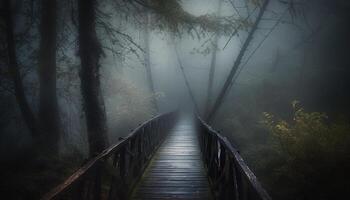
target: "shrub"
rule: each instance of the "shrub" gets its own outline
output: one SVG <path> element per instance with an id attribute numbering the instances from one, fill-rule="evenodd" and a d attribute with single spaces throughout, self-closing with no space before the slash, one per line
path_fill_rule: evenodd
<path id="1" fill-rule="evenodd" d="M 350 168 L 350 125 L 345 119 L 340 119 L 331 121 L 325 113 L 317 112 L 306 112 L 296 100 L 292 104 L 293 110 L 292 119 L 288 120 L 279 119 L 269 113 L 263 113 L 264 117 L 263 122 L 277 143 L 272 150 L 278 153 L 283 160 L 282 164 L 278 168 L 274 169 L 277 175 L 276 179 L 288 184 L 297 199 L 331 199 L 342 194 L 346 194 L 349 184 L 347 180 L 350 176 L 349 170 Z"/>

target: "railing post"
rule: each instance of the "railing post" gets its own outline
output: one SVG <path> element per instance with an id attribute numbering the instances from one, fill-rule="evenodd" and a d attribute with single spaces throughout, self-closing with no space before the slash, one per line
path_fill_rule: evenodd
<path id="1" fill-rule="evenodd" d="M 233 161 L 235 160 L 230 161 L 232 162 L 232 176 L 231 176 L 232 178 L 234 190 L 232 191 L 234 191 L 234 195 L 237 200 L 241 199 L 240 198 L 240 192 L 238 186 L 238 179 L 239 173 L 237 173 L 237 167 L 235 162 Z"/>
<path id="2" fill-rule="evenodd" d="M 80 181 L 76 183 L 75 188 L 73 188 L 72 199 L 85 199 L 83 195 L 84 193 L 84 184 L 85 180 L 80 180 Z"/>
<path id="3" fill-rule="evenodd" d="M 122 187 L 118 187 L 121 189 L 120 194 L 120 199 L 124 200 L 127 199 L 128 184 L 126 178 L 126 151 L 125 146 L 123 146 L 120 152 L 120 156 L 119 167 L 120 172 L 119 173 L 121 177 L 121 183 Z"/>
<path id="4" fill-rule="evenodd" d="M 170 123 L 173 122 L 174 114 L 170 114 L 168 113 L 154 118 L 144 123 L 136 129 L 125 138 L 89 160 L 73 174 L 62 183 L 46 194 L 42 198 L 42 200 L 63 199 L 101 200 L 101 198 L 111 200 L 123 200 L 127 199 L 131 188 L 135 184 L 152 155 L 162 140 L 164 130 L 170 128 Z M 112 177 L 107 179 L 109 186 L 108 191 L 102 188 L 102 184 L 106 184 L 104 173 L 105 168 L 109 167 L 109 165 L 113 168 Z"/>
<path id="5" fill-rule="evenodd" d="M 220 152 L 219 156 L 219 160 L 218 164 L 219 164 L 217 171 L 218 175 L 218 181 L 224 182 L 225 186 L 227 184 L 226 181 L 225 172 L 226 174 L 226 161 L 227 157 L 226 152 L 224 147 L 220 142 L 219 144 Z M 221 197 L 225 195 L 225 187 L 221 184 L 217 184 L 218 192 L 220 199 L 225 199 Z"/>
<path id="6" fill-rule="evenodd" d="M 95 179 L 93 184 L 94 186 L 94 200 L 99 200 L 101 199 L 102 187 L 102 177 L 103 165 L 103 161 L 101 160 L 99 160 L 96 165 Z"/>
<path id="7" fill-rule="evenodd" d="M 198 124 L 199 135 L 203 157 L 207 170 L 208 176 L 216 197 L 221 200 L 271 200 L 271 198 L 257 180 L 255 176 L 245 163 L 237 151 L 227 139 L 212 129 L 200 119 L 198 119 L 199 125 Z"/>
<path id="8" fill-rule="evenodd" d="M 134 139 L 131 139 L 130 144 L 129 155 L 130 153 L 129 157 L 130 155 L 129 162 L 129 174 L 130 174 L 132 178 L 136 177 L 137 174 L 135 173 L 134 169 L 136 165 L 136 159 L 135 154 L 137 153 L 136 142 L 136 138 L 132 138 Z"/>

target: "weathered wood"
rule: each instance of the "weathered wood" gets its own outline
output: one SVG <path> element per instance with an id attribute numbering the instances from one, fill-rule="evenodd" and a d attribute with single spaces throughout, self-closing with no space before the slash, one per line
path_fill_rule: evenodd
<path id="1" fill-rule="evenodd" d="M 194 125 L 191 119 L 185 118 L 178 122 L 173 129 L 169 131 L 174 121 L 175 114 L 167 114 L 155 118 L 143 124 L 133 131 L 130 135 L 89 161 L 63 183 L 47 194 L 41 199 L 78 199 L 91 200 L 104 199 L 115 200 L 138 199 L 204 199 L 265 200 L 271 199 L 231 143 L 199 119 Z"/>
<path id="2" fill-rule="evenodd" d="M 132 196 L 132 199 L 212 199 L 211 191 L 201 157 L 198 140 L 195 130 L 194 124 L 192 124 L 190 120 L 183 119 L 175 125 L 173 130 L 171 131 L 154 156 L 144 175 L 135 189 Z"/>
<path id="3" fill-rule="evenodd" d="M 42 197 L 43 200 L 56 199 L 100 199 L 104 196 L 104 199 L 121 199 L 123 200 L 128 198 L 129 193 L 150 161 L 150 158 L 161 143 L 173 121 L 176 117 L 176 113 L 167 113 L 156 117 L 142 124 L 126 137 L 121 139 L 118 143 L 105 150 L 100 154 L 90 160 L 79 169 L 72 175 L 65 180 L 64 182 Z M 132 166 L 137 167 L 137 174 L 133 173 Z M 107 180 L 103 178 L 107 176 L 113 176 Z M 103 185 L 105 191 L 100 190 L 102 185 Z M 112 170 L 112 172 L 107 172 L 107 168 Z"/>
<path id="4" fill-rule="evenodd" d="M 205 122 L 198 117 L 198 132 L 203 159 L 207 168 L 210 183 L 214 192 L 216 198 L 222 200 L 230 199 L 241 200 L 270 200 L 271 198 L 258 181 L 256 177 L 251 170 L 247 166 L 237 150 L 233 146 L 226 138 L 222 136 L 205 123 Z"/>

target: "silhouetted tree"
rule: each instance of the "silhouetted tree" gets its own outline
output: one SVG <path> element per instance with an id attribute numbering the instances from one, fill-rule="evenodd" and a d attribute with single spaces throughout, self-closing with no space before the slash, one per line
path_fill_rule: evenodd
<path id="1" fill-rule="evenodd" d="M 192 103 L 193 103 L 196 114 L 199 114 L 199 110 L 198 105 L 195 98 L 193 91 L 189 83 L 188 77 L 187 77 L 185 72 L 184 69 L 181 59 L 176 46 L 175 41 L 174 44 L 174 48 L 176 56 L 178 63 L 178 65 L 180 69 L 185 82 L 186 87 L 190 96 Z"/>
<path id="2" fill-rule="evenodd" d="M 33 112 L 30 106 L 26 97 L 23 85 L 22 77 L 20 73 L 16 52 L 16 43 L 14 31 L 15 24 L 14 22 L 13 11 L 11 5 L 11 0 L 4 0 L 3 3 L 4 12 L 3 14 L 6 27 L 5 29 L 6 31 L 7 51 L 8 55 L 8 66 L 11 77 L 13 81 L 14 89 L 14 93 L 17 101 L 24 120 L 31 133 L 33 137 L 37 137 L 39 134 L 39 127 L 37 121 Z"/>
<path id="3" fill-rule="evenodd" d="M 211 105 L 212 91 L 215 72 L 216 62 L 218 43 L 219 37 L 219 33 L 217 32 L 214 37 L 213 44 L 212 49 L 213 47 L 211 58 L 210 68 L 209 75 L 207 91 L 207 96 L 205 106 L 204 116 L 205 115 L 207 114 L 209 110 Z M 220 15 L 221 8 L 222 6 L 222 1 L 224 0 L 219 0 L 218 6 L 217 15 Z"/>
<path id="4" fill-rule="evenodd" d="M 145 15 L 144 18 L 145 22 L 144 26 L 144 34 L 145 52 L 145 59 L 144 59 L 147 77 L 148 85 L 149 83 L 149 88 L 152 93 L 152 103 L 157 112 L 158 110 L 157 102 L 156 100 L 155 93 L 154 84 L 151 66 L 150 57 L 150 28 L 151 18 L 149 10 L 146 7 L 145 11 Z"/>
<path id="5" fill-rule="evenodd" d="M 103 97 L 102 98 L 100 83 L 100 75 L 99 71 L 100 67 L 99 61 L 102 53 L 103 53 L 96 31 L 96 8 L 97 0 L 78 0 L 78 21 L 79 25 L 78 29 L 79 51 L 81 62 L 81 69 L 80 73 L 81 83 L 81 89 L 83 100 L 83 106 L 86 116 L 87 127 L 90 152 L 90 156 L 91 156 L 105 149 L 107 144 L 107 131 L 106 116 Z"/>
<path id="6" fill-rule="evenodd" d="M 262 5 L 260 9 L 259 13 L 241 49 L 233 65 L 227 78 L 226 79 L 224 84 L 218 95 L 217 99 L 216 99 L 212 109 L 211 110 L 208 115 L 207 120 L 210 121 L 216 113 L 219 108 L 223 102 L 224 98 L 228 91 L 232 83 L 232 79 L 233 79 L 239 67 L 247 49 L 249 45 L 253 39 L 253 37 L 263 16 L 270 1 L 271 0 L 265 0 Z"/>
<path id="7" fill-rule="evenodd" d="M 39 116 L 40 122 L 44 135 L 41 136 L 46 146 L 47 151 L 58 153 L 58 143 L 60 135 L 60 130 L 61 130 L 58 104 L 56 90 L 56 62 L 57 40 L 57 4 L 56 0 L 41 0 L 40 40 L 39 59 L 39 73 L 40 93 Z"/>

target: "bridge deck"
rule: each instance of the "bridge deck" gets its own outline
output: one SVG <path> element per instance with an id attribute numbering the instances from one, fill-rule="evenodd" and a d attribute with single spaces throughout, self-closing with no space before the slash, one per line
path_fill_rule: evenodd
<path id="1" fill-rule="evenodd" d="M 194 126 L 188 118 L 180 118 L 180 119 L 159 148 L 149 165 L 139 183 L 133 192 L 132 199 L 212 199 L 212 196 L 205 169 L 201 158 L 200 149 Z"/>

